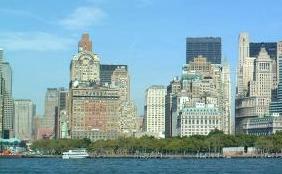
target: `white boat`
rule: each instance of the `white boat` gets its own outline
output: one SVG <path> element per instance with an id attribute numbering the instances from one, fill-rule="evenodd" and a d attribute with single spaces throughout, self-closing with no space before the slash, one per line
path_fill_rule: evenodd
<path id="1" fill-rule="evenodd" d="M 79 149 L 75 150 L 70 150 L 67 152 L 63 152 L 62 158 L 65 159 L 77 159 L 88 158 L 89 156 L 89 155 L 86 150 L 87 149 Z"/>

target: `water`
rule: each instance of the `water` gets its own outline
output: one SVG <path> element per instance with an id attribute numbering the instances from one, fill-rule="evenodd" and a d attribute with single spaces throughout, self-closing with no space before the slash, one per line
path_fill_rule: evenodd
<path id="1" fill-rule="evenodd" d="M 92 173 L 118 174 L 122 174 L 126 173 L 133 174 L 162 173 L 173 173 L 171 174 L 186 173 L 196 174 L 205 173 L 212 173 L 216 174 L 220 173 L 231 174 L 241 173 L 256 174 L 282 174 L 282 159 L 182 159 L 184 160 L 176 159 L 104 159 L 84 159 L 68 160 L 49 158 L 20 158 L 18 159 L 0 159 L 0 174 L 6 174 L 13 173 L 17 174 L 40 173 L 56 173 L 61 174 L 65 173 L 69 174 Z"/>

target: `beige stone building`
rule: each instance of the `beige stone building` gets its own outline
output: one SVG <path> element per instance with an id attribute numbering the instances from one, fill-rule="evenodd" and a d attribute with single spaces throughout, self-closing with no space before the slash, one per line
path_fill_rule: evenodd
<path id="1" fill-rule="evenodd" d="M 157 137 L 164 137 L 165 129 L 165 100 L 166 90 L 164 86 L 157 85 L 153 85 L 146 90 L 145 97 L 145 111 L 144 125 L 145 131 L 149 134 L 151 134 Z"/>

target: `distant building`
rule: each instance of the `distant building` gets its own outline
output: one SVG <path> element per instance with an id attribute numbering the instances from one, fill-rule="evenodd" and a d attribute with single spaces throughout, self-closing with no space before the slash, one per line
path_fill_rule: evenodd
<path id="1" fill-rule="evenodd" d="M 31 100 L 23 99 L 18 99 L 14 101 L 15 111 L 14 127 L 15 137 L 21 140 L 31 140 L 33 139 L 34 119 L 34 105 Z"/>
<path id="2" fill-rule="evenodd" d="M 100 57 L 88 46 L 93 44 L 92 43 L 88 36 L 88 39 L 84 39 L 84 34 L 79 44 L 88 45 L 87 49 L 83 47 L 78 52 L 73 58 L 71 62 L 70 72 L 71 72 L 70 79 L 69 104 L 66 116 L 68 121 L 67 125 L 62 118 L 61 123 L 61 135 L 64 136 L 67 128 L 69 130 L 71 138 L 88 138 L 94 141 L 101 139 L 111 139 L 116 138 L 124 133 L 128 133 L 130 134 L 135 130 L 136 116 L 136 108 L 133 103 L 130 102 L 130 80 L 126 65 L 100 65 Z"/>
<path id="3" fill-rule="evenodd" d="M 145 99 L 145 124 L 144 122 L 145 130 L 146 132 L 155 134 L 164 137 L 165 127 L 165 100 L 166 90 L 164 86 L 154 85 L 153 85 L 146 90 Z"/>
<path id="4" fill-rule="evenodd" d="M 250 48 L 249 54 L 250 52 L 250 57 L 258 57 L 259 53 L 261 49 L 261 48 L 265 48 L 268 53 L 270 57 L 270 58 L 276 60 L 277 56 L 277 42 L 250 42 L 249 45 L 249 50 Z"/>
<path id="5" fill-rule="evenodd" d="M 121 114 L 119 122 L 120 122 L 120 129 L 122 133 L 129 135 L 133 135 L 138 130 L 137 125 L 137 109 L 136 105 L 132 102 L 123 102 L 121 105 Z"/>
<path id="6" fill-rule="evenodd" d="M 277 71 L 278 83 L 276 99 L 272 100 L 271 104 L 270 105 L 269 111 L 272 115 L 272 113 L 278 113 L 281 117 L 282 115 L 282 41 L 281 41 L 277 43 Z"/>
<path id="7" fill-rule="evenodd" d="M 250 80 L 248 90 L 245 95 L 237 96 L 236 101 L 235 109 L 236 118 L 235 116 L 236 129 L 236 133 L 243 133 L 243 126 L 249 118 L 262 117 L 269 114 L 269 107 L 271 102 L 272 94 L 272 80 L 273 76 L 272 69 L 272 61 L 265 48 L 261 48 L 261 50 L 258 56 L 255 60 L 254 65 L 254 71 L 253 80 Z"/>
<path id="8" fill-rule="evenodd" d="M 182 70 L 182 75 L 180 80 L 174 79 L 167 88 L 166 103 L 166 137 L 199 135 L 207 135 L 211 130 L 218 129 L 227 134 L 232 134 L 231 123 L 231 91 L 230 70 L 228 65 L 225 61 L 223 64 L 213 64 L 204 57 L 200 55 L 200 56 L 194 58 L 187 64 L 183 65 Z"/>
<path id="9" fill-rule="evenodd" d="M 185 136 L 200 135 L 207 135 L 212 131 L 216 129 L 220 130 L 224 129 L 222 127 L 222 117 L 220 112 L 218 108 L 216 108 L 212 105 L 206 105 L 203 103 L 197 103 L 195 107 L 186 107 L 181 110 L 179 115 L 178 124 L 178 133 L 181 137 Z"/>
<path id="10" fill-rule="evenodd" d="M 273 93 L 272 98 L 276 98 L 276 89 L 278 84 L 277 69 L 278 60 L 277 59 L 277 42 L 251 42 L 250 45 L 250 57 L 258 57 L 259 53 L 261 48 L 265 48 L 272 61 L 272 73 L 273 79 L 272 77 L 273 83 L 273 87 L 272 85 Z"/>
<path id="11" fill-rule="evenodd" d="M 13 126 L 14 110 L 12 94 L 12 70 L 10 65 L 8 62 L 4 62 L 4 58 L 3 49 L 0 49 L 0 82 L 1 80 L 0 86 L 1 90 L 0 99 L 1 105 L 0 103 L 1 108 L 1 112 L 0 115 L 1 121 L 0 126 L 1 124 L 0 133 L 1 133 L 0 137 L 7 139 L 13 137 Z"/>
<path id="12" fill-rule="evenodd" d="M 247 120 L 243 125 L 243 130 L 244 134 L 253 135 L 263 136 L 268 135 L 274 134 L 278 131 L 282 131 L 282 116 L 276 115 L 275 114 L 271 116 L 252 118 Z"/>
<path id="13" fill-rule="evenodd" d="M 111 83 L 113 73 L 118 67 L 123 68 L 127 71 L 128 71 L 128 69 L 127 65 L 113 65 L 101 64 L 100 67 L 100 83 L 103 85 L 107 84 L 110 85 Z"/>
<path id="14" fill-rule="evenodd" d="M 112 86 L 118 88 L 119 90 L 120 99 L 122 102 L 126 102 L 130 100 L 130 80 L 128 72 L 126 68 L 122 66 L 121 67 L 117 67 L 113 72 L 111 78 L 111 82 Z"/>
<path id="15" fill-rule="evenodd" d="M 93 140 L 98 140 L 94 138 L 99 138 L 96 134 L 105 136 L 108 132 L 112 137 L 112 134 L 116 134 L 120 132 L 120 128 L 119 123 L 120 115 L 119 111 L 120 105 L 118 90 L 104 87 L 95 88 L 91 87 L 85 87 L 81 88 L 75 88 L 71 89 L 70 93 L 71 105 L 71 111 L 70 109 L 71 119 L 70 125 L 71 131 L 71 138 L 89 138 Z M 101 132 L 105 132 L 102 135 Z"/>
<path id="16" fill-rule="evenodd" d="M 190 60 L 191 61 L 196 57 L 200 56 L 200 55 L 207 58 L 207 61 L 211 62 L 213 64 L 221 64 L 221 38 L 219 37 L 188 37 L 186 40 L 186 64 L 189 64 Z"/>
<path id="17" fill-rule="evenodd" d="M 172 107 L 173 102 L 173 98 L 177 97 L 177 96 L 181 91 L 181 82 L 177 77 L 173 79 L 167 87 L 167 93 L 165 97 L 165 137 L 168 137 L 177 136 L 177 131 L 176 127 L 177 121 L 177 115 L 173 115 L 172 112 L 173 114 L 172 108 L 176 108 L 174 107 Z"/>

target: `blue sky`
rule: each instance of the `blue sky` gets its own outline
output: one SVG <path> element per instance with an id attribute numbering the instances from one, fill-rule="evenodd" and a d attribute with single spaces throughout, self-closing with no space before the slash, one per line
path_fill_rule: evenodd
<path id="1" fill-rule="evenodd" d="M 245 31 L 249 33 L 252 41 L 275 41 L 282 40 L 282 29 L 281 10 L 282 2 L 278 0 L 272 2 L 264 0 L 249 1 L 243 0 L 230 1 L 218 0 L 177 0 L 173 1 L 157 0 L 78 0 L 74 1 L 64 0 L 50 0 L 46 1 L 30 0 L 26 1 L 14 0 L 2 0 L 0 8 L 0 47 L 5 49 L 5 56 L 12 66 L 13 72 L 13 98 L 31 98 L 37 105 L 39 114 L 43 112 L 45 90 L 49 87 L 68 87 L 69 77 L 69 67 L 72 56 L 77 52 L 77 43 L 83 32 L 89 32 L 93 42 L 94 51 L 100 55 L 102 64 L 128 64 L 131 77 L 131 89 L 132 97 L 138 106 L 138 113 L 143 114 L 144 94 L 146 88 L 154 84 L 167 85 L 174 76 L 180 75 L 182 65 L 185 61 L 185 38 L 200 36 L 222 36 L 223 54 L 229 61 L 231 65 L 233 81 L 235 72 L 238 47 L 237 39 L 239 32 Z"/>

